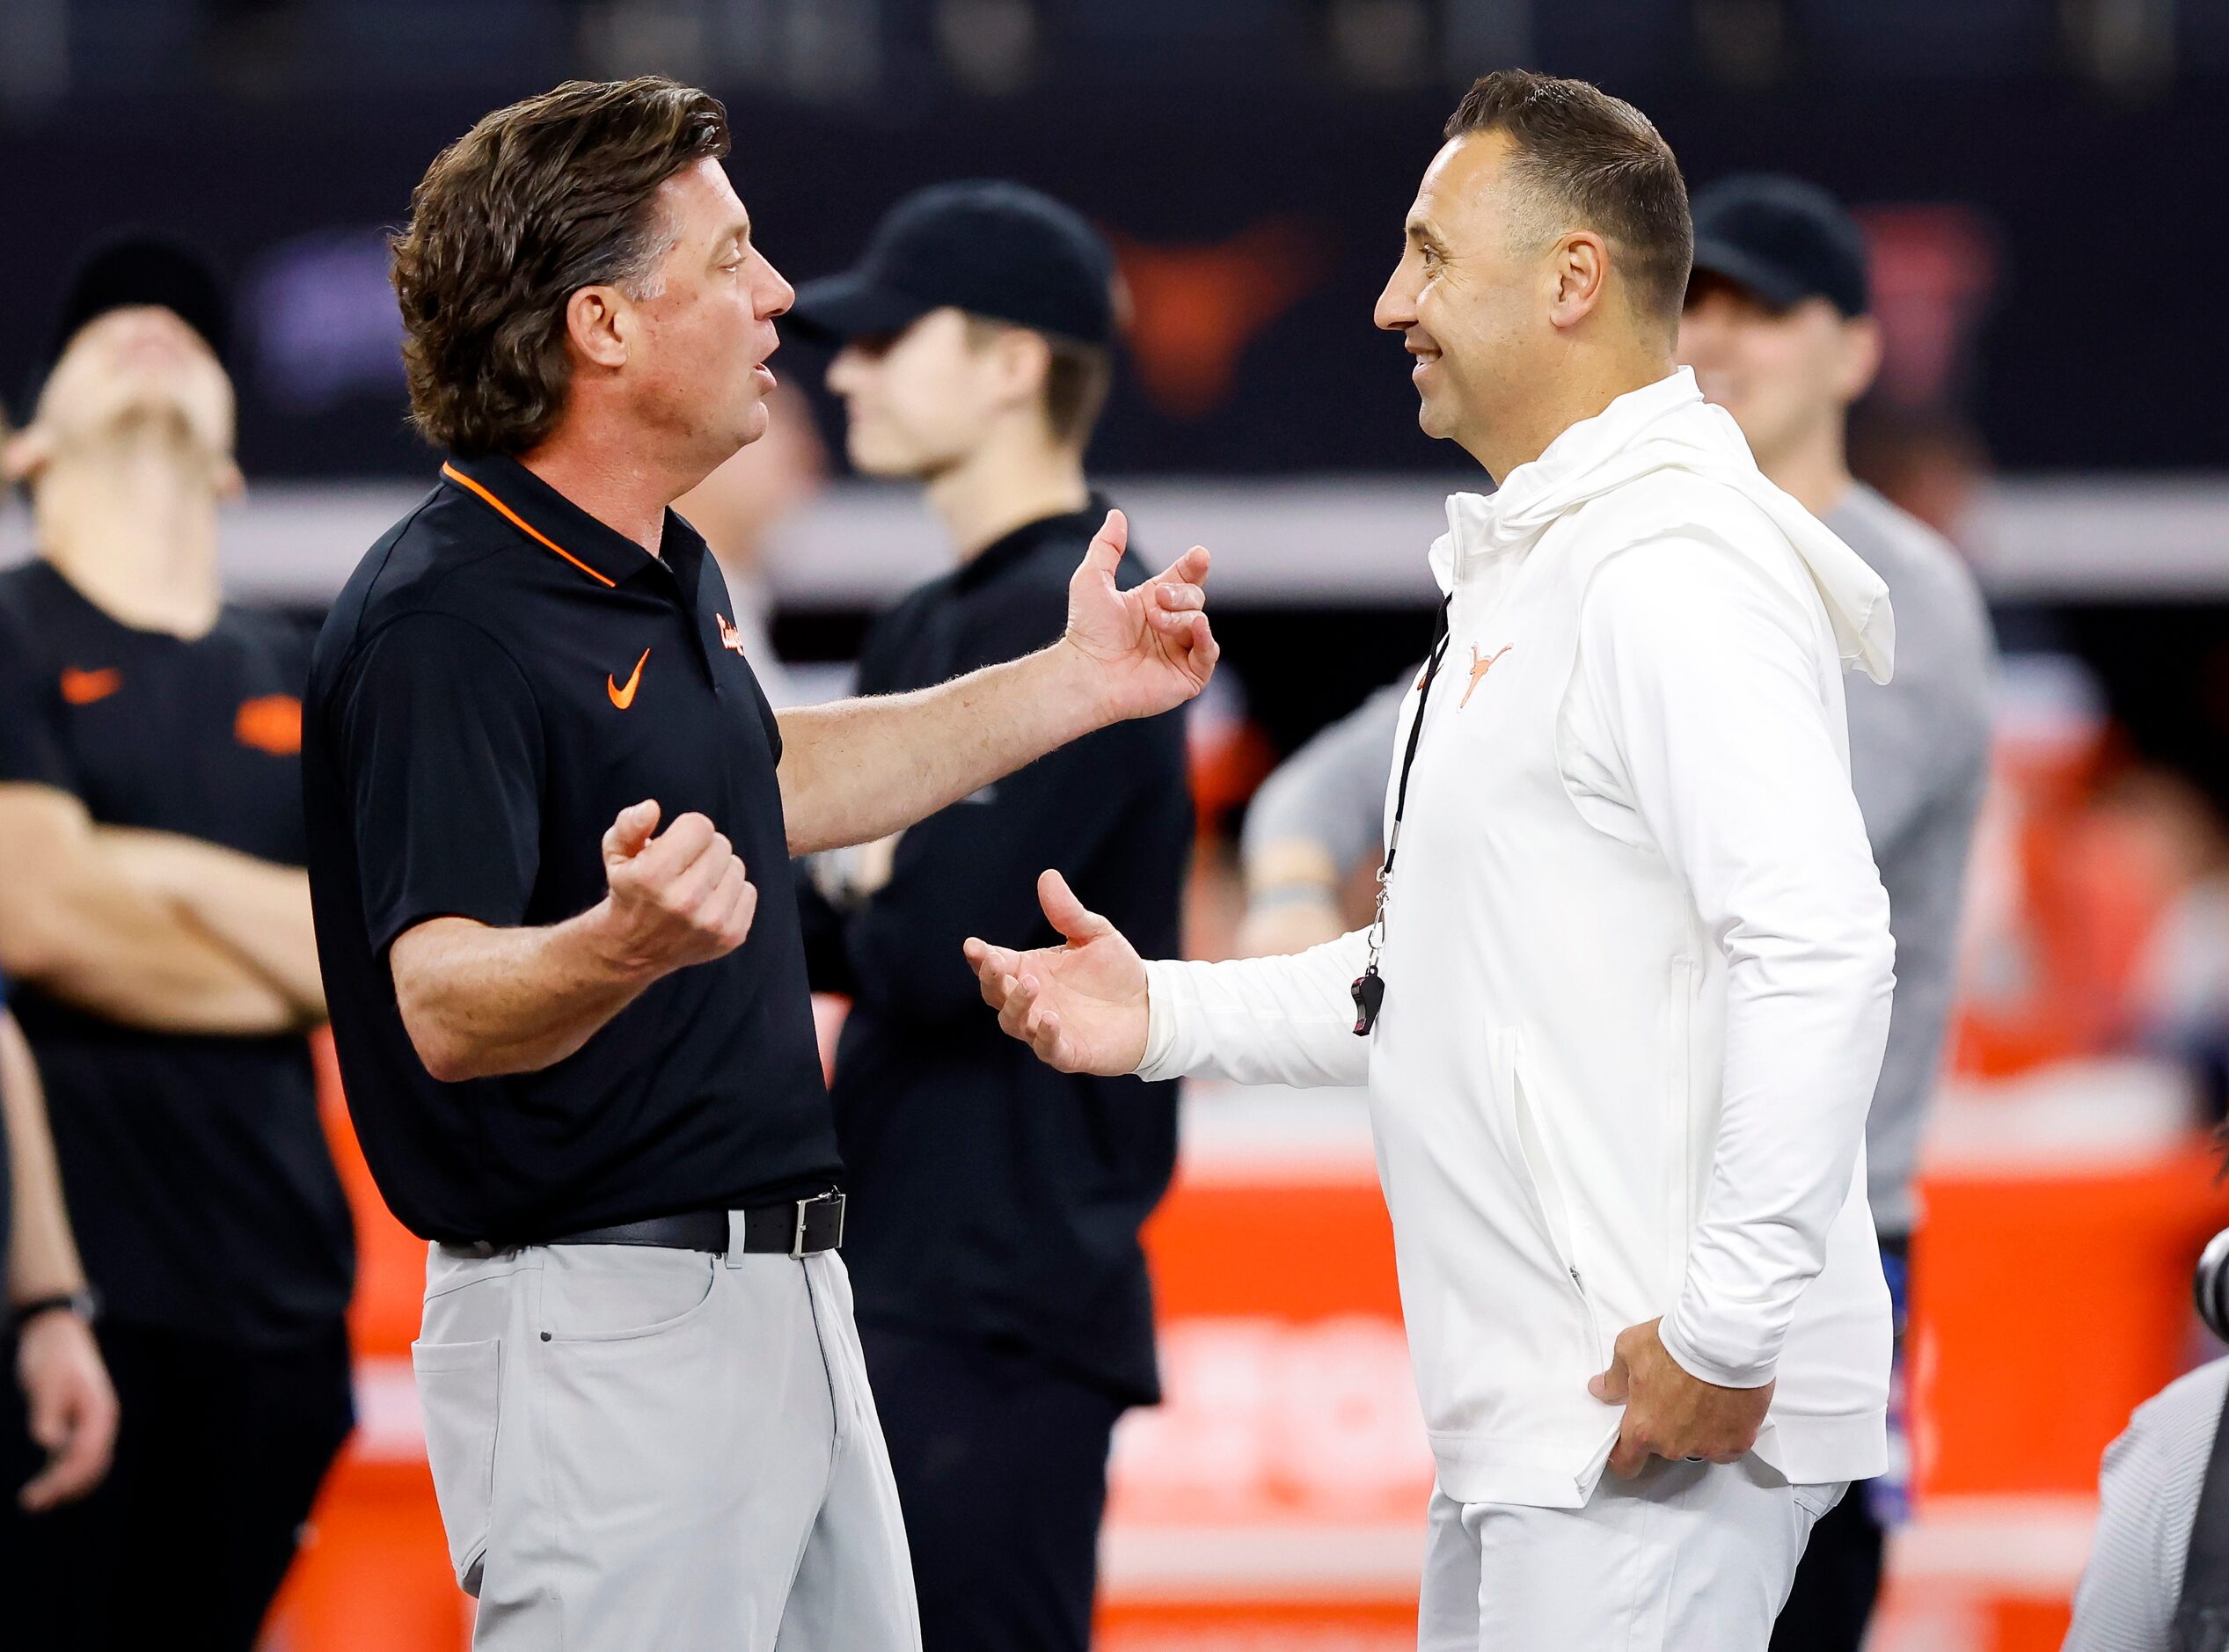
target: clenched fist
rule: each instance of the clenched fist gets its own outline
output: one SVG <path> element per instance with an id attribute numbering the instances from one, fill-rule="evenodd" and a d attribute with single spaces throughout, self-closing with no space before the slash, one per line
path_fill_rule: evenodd
<path id="1" fill-rule="evenodd" d="M 656 836 L 661 806 L 647 799 L 620 812 L 602 841 L 609 891 L 603 926 L 613 954 L 632 968 L 657 975 L 720 958 L 739 947 L 749 932 L 758 896 L 729 840 L 702 813 L 685 813 Z"/>

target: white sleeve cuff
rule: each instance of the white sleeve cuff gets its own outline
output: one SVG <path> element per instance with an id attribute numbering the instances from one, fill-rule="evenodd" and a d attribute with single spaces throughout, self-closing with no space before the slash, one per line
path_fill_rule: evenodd
<path id="1" fill-rule="evenodd" d="M 1176 1024 L 1180 1012 L 1175 1002 L 1180 990 L 1173 976 L 1169 962 L 1148 960 L 1146 966 L 1149 1022 L 1144 1053 L 1134 1073 L 1151 1082 L 1182 1075 L 1172 1064 L 1177 1040 Z"/>
<path id="2" fill-rule="evenodd" d="M 1658 1336 L 1666 1351 L 1681 1368 L 1697 1379 L 1726 1388 L 1748 1389 L 1761 1387 L 1775 1379 L 1776 1361 L 1772 1359 L 1737 1364 L 1710 1357 L 1700 1350 L 1681 1325 L 1681 1312 L 1677 1309 L 1661 1321 Z"/>

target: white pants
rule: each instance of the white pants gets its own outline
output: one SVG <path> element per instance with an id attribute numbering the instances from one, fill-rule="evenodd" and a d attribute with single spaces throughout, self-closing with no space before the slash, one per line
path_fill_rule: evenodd
<path id="1" fill-rule="evenodd" d="M 854 1327 L 847 1276 L 833 1253 L 804 1260 L 742 1253 L 739 1219 L 730 1255 L 621 1245 L 527 1247 L 487 1258 L 433 1247 L 421 1335 L 413 1350 L 435 1486 L 458 1583 L 480 1601 L 472 1644 L 482 1652 L 919 1652 L 918 1620 L 902 1517 Z"/>
<path id="2" fill-rule="evenodd" d="M 1606 1472 L 1585 1507 L 1569 1509 L 1491 1503 L 1458 1504 L 1435 1489 L 1420 1611 L 1419 1652 L 1765 1652 L 1813 1524 L 1838 1502 L 1844 1485 L 1792 1486 L 1752 1455 L 1728 1466 L 1655 1460 L 1631 1482 Z"/>

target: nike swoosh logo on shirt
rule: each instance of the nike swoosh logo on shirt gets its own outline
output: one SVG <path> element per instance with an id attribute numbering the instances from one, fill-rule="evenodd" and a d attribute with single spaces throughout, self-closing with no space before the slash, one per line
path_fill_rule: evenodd
<path id="1" fill-rule="evenodd" d="M 62 698 L 72 706 L 88 705 L 114 694 L 121 687 L 121 672 L 113 668 L 90 669 L 65 668 L 61 674 L 60 684 Z"/>
<path id="2" fill-rule="evenodd" d="M 607 676 L 607 690 L 611 704 L 623 711 L 628 709 L 634 700 L 644 665 L 651 650 L 646 648 L 635 666 L 626 684 L 622 688 L 611 676 Z"/>

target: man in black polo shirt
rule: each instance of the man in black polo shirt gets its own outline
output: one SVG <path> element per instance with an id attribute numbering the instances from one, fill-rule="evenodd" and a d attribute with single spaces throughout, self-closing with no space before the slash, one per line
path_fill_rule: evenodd
<path id="1" fill-rule="evenodd" d="M 123 1407 L 113 1473 L 85 1502 L 32 1518 L 0 1515 L 0 1590 L 33 1646 L 251 1648 L 318 1488 L 352 1422 L 345 1312 L 353 1282 L 353 1230 L 318 1116 L 307 1029 L 324 1016 L 308 900 L 298 751 L 310 638 L 299 626 L 222 603 L 216 548 L 217 501 L 237 487 L 222 295 L 206 269 L 180 250 L 141 241 L 110 247 L 87 265 L 68 301 L 34 420 L 6 449 L 9 472 L 31 486 L 40 558 L 0 576 L 0 962 L 18 982 L 15 1007 L 44 1075 L 59 1161 L 87 1271 L 105 1308 L 99 1335 Z M 0 1429 L 11 1472 L 44 1457 L 11 1418 Z"/>
<path id="2" fill-rule="evenodd" d="M 906 1516 L 927 1652 L 1083 1652 L 1088 1642 L 1110 1432 L 1126 1406 L 1158 1400 L 1151 1287 L 1137 1231 L 1167 1188 L 1176 1150 L 1175 1085 L 1062 1074 L 1034 1060 L 984 1016 L 961 943 L 1001 918 L 1051 939 L 1034 895 L 1039 871 L 1057 865 L 1093 908 L 1174 949 L 1194 827 L 1180 712 L 1100 730 L 877 845 L 818 861 L 832 900 L 805 892 L 813 984 L 853 999 L 836 1062 L 832 1099 L 856 1218 L 846 1241 L 862 1335 Z M 1103 238 L 1067 207 L 1013 184 L 970 182 L 924 190 L 893 208 L 854 273 L 807 286 L 785 325 L 842 345 L 827 377 L 846 403 L 850 457 L 862 472 L 919 479 L 961 563 L 875 622 L 859 661 L 862 693 L 905 692 L 1047 646 L 1063 634 L 1068 577 L 1107 508 L 1085 482 L 1082 457 L 1108 383 L 1114 267 Z M 1127 559 L 1120 579 L 1135 585 L 1146 570 Z"/>
<path id="3" fill-rule="evenodd" d="M 431 1466 L 459 1582 L 479 1597 L 479 1646 L 875 1652 L 918 1645 L 904 1534 L 851 1315 L 834 1129 L 818 1064 L 788 856 L 883 837 L 1093 728 L 1181 704 L 1212 669 L 1200 550 L 1128 593 L 1114 582 L 1125 530 L 1113 513 L 1071 582 L 1068 631 L 1049 649 L 924 692 L 772 714 L 756 684 L 715 565 L 669 504 L 764 429 L 774 321 L 793 295 L 760 253 L 725 172 L 726 113 L 705 93 L 650 79 L 564 87 L 486 117 L 428 170 L 395 252 L 415 419 L 450 455 L 437 487 L 370 552 L 337 602 L 314 658 L 304 737 L 313 894 L 342 1070 L 369 1163 L 397 1215 L 434 1242 L 417 1368 Z"/>

